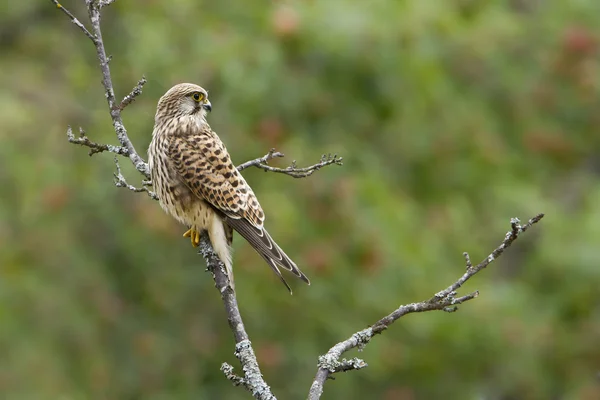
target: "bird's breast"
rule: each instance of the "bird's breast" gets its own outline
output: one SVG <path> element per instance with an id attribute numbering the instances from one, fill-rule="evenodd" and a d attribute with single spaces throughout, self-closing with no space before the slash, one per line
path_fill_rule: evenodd
<path id="1" fill-rule="evenodd" d="M 188 226 L 194 226 L 199 229 L 207 229 L 210 225 L 215 213 L 211 207 L 203 200 L 197 197 L 183 182 L 180 178 L 170 160 L 165 155 L 160 152 L 149 151 L 149 163 L 153 185 L 161 206 L 166 212 L 182 223 Z"/>

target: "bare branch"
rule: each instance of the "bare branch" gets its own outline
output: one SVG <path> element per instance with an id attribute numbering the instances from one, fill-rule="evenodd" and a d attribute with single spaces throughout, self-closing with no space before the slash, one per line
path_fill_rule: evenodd
<path id="1" fill-rule="evenodd" d="M 230 287 L 225 268 L 222 262 L 215 253 L 206 232 L 203 231 L 199 247 L 199 252 L 204 258 L 207 264 L 207 268 L 213 275 L 216 287 L 219 291 L 226 310 L 228 321 L 236 342 L 236 346 L 235 355 L 238 359 L 243 367 L 244 377 L 242 378 L 233 373 L 233 368 L 228 364 L 223 364 L 221 369 L 225 374 L 234 384 L 243 386 L 252 393 L 255 399 L 264 400 L 277 400 L 264 380 L 261 372 L 242 319 L 239 310 L 235 293 Z"/>
<path id="2" fill-rule="evenodd" d="M 470 254 L 469 256 L 468 252 L 464 252 L 463 255 L 465 259 L 466 264 L 466 268 L 468 269 L 472 268 L 472 263 L 470 259 Z"/>
<path id="3" fill-rule="evenodd" d="M 344 358 L 340 361 L 336 361 L 333 366 L 333 373 L 350 371 L 351 370 L 358 370 L 367 367 L 368 365 L 364 360 L 357 358 L 353 358 L 349 360 Z M 327 379 L 335 379 L 331 375 Z"/>
<path id="4" fill-rule="evenodd" d="M 107 100 L 113 125 L 119 142 L 126 152 L 122 151 L 116 154 L 124 155 L 128 157 L 138 171 L 144 175 L 146 179 L 150 178 L 148 166 L 142 157 L 139 156 L 128 136 L 121 117 L 121 106 L 116 103 L 109 65 L 110 60 L 105 51 L 100 24 L 100 9 L 105 6 L 110 4 L 114 1 L 98 1 L 86 0 L 89 16 L 92 26 L 92 34 L 75 17 L 56 0 L 49 0 L 54 4 L 74 22 L 94 44 L 102 73 L 103 78 L 102 83 L 105 90 L 105 96 Z M 145 78 L 142 78 L 134 89 L 124 100 L 126 103 L 123 107 L 130 103 L 141 91 L 141 87 L 145 82 Z M 108 145 L 102 145 L 94 144 L 90 146 L 84 141 L 80 141 L 76 144 L 81 144 L 98 149 Z M 92 154 L 100 151 L 91 151 Z"/>
<path id="5" fill-rule="evenodd" d="M 96 44 L 96 39 L 87 29 L 70 11 L 65 8 L 56 0 L 50 0 L 54 5 L 70 18 L 72 22 L 95 44 Z"/>
<path id="6" fill-rule="evenodd" d="M 103 78 L 102 82 L 104 87 L 109 110 L 113 124 L 119 143 L 129 151 L 128 157 L 138 171 L 148 179 L 150 178 L 148 166 L 142 157 L 136 152 L 135 148 L 129 138 L 121 117 L 121 108 L 117 105 L 111 77 L 108 57 L 107 57 L 103 41 L 100 23 L 100 10 L 101 6 L 92 1 L 88 1 L 88 9 L 93 33 L 96 38 L 95 45 L 98 58 Z"/>
<path id="7" fill-rule="evenodd" d="M 89 155 L 92 156 L 93 154 L 100 153 L 106 151 L 110 152 L 127 157 L 129 154 L 128 149 L 124 148 L 125 147 L 104 144 L 100 144 L 89 140 L 89 138 L 85 135 L 85 131 L 81 128 L 79 128 L 80 133 L 79 137 L 75 137 L 71 127 L 69 125 L 67 132 L 67 137 L 69 142 L 75 144 L 85 146 L 90 148 Z"/>
<path id="8" fill-rule="evenodd" d="M 98 0 L 99 7 L 102 8 L 106 6 L 110 5 L 116 1 L 117 0 Z"/>
<path id="9" fill-rule="evenodd" d="M 116 171 L 114 174 L 115 182 L 114 180 L 115 186 L 125 188 L 137 193 L 142 192 L 146 192 L 150 198 L 154 200 L 158 200 L 158 197 L 155 192 L 149 190 L 147 186 L 152 186 L 150 181 L 142 181 L 142 187 L 138 188 L 133 186 L 128 183 L 123 175 L 122 176 L 120 165 L 116 156 L 114 159 L 116 167 Z"/>
<path id="10" fill-rule="evenodd" d="M 122 110 L 135 100 L 136 97 L 142 94 L 142 90 L 143 86 L 147 83 L 145 76 L 144 76 L 139 80 L 137 84 L 129 94 L 123 99 L 119 105 L 119 109 Z"/>
<path id="11" fill-rule="evenodd" d="M 238 375 L 234 373 L 234 367 L 229 364 L 225 362 L 221 364 L 221 370 L 230 381 L 236 386 L 240 386 L 244 385 L 245 382 L 243 378 Z"/>
<path id="12" fill-rule="evenodd" d="M 323 167 L 334 164 L 339 165 L 343 165 L 342 161 L 343 161 L 342 157 L 338 157 L 337 155 L 323 155 L 318 163 L 304 168 L 298 168 L 295 159 L 289 167 L 285 168 L 278 168 L 269 166 L 267 163 L 270 159 L 284 157 L 284 154 L 275 151 L 275 149 L 271 149 L 265 156 L 245 162 L 237 167 L 239 171 L 252 166 L 262 169 L 266 171 L 285 174 L 295 178 L 302 178 L 310 176 L 316 171 Z"/>
<path id="13" fill-rule="evenodd" d="M 446 298 L 458 289 L 475 274 L 486 267 L 503 253 L 512 243 L 517 237 L 543 218 L 544 214 L 539 214 L 529 220 L 527 224 L 521 226 L 518 218 L 511 219 L 511 230 L 505 236 L 505 238 L 501 244 L 484 260 L 474 267 L 472 266 L 468 268 L 464 275 L 455 282 L 455 283 L 444 290 L 436 294 L 431 300 L 432 301 L 437 298 L 440 299 Z"/>
<path id="14" fill-rule="evenodd" d="M 237 167 L 238 171 L 241 171 L 249 167 L 254 166 L 258 166 L 262 164 L 267 165 L 268 161 L 274 158 L 284 157 L 284 153 L 277 152 L 273 147 L 265 156 L 252 160 L 248 161 L 242 164 Z"/>
<path id="15" fill-rule="evenodd" d="M 401 306 L 397 309 L 368 328 L 355 333 L 350 338 L 336 344 L 324 355 L 318 358 L 318 370 L 309 392 L 308 400 L 318 400 L 322 396 L 324 382 L 334 373 L 339 371 L 343 362 L 338 361 L 342 354 L 353 348 L 361 350 L 375 335 L 381 333 L 402 316 L 412 313 L 440 310 L 448 312 L 453 312 L 457 310 L 457 305 L 475 298 L 479 295 L 478 291 L 456 298 L 456 290 L 477 273 L 485 268 L 502 254 L 520 235 L 542 219 L 545 214 L 538 214 L 522 226 L 517 218 L 511 219 L 511 228 L 500 245 L 488 256 L 476 266 L 472 266 L 468 254 L 464 252 L 468 270 L 455 282 L 447 288 L 439 292 L 428 300 Z M 361 368 L 354 368 L 350 367 L 342 370 L 346 371 Z"/>

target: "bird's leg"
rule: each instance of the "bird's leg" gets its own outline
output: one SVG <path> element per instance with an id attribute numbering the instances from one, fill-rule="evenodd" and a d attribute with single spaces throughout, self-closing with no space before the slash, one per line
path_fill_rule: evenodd
<path id="1" fill-rule="evenodd" d="M 183 237 L 190 237 L 192 246 L 194 247 L 198 247 L 200 242 L 200 236 L 201 238 L 200 232 L 199 232 L 192 227 L 186 231 L 183 235 Z"/>

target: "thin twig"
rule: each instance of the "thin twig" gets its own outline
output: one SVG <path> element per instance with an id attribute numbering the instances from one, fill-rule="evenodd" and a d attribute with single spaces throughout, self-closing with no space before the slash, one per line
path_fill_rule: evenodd
<path id="1" fill-rule="evenodd" d="M 369 365 L 363 360 L 358 358 L 353 358 L 349 360 L 344 358 L 338 363 L 334 369 L 334 373 L 350 371 L 351 370 L 356 370 L 363 369 Z M 334 379 L 330 374 L 329 379 Z"/>
<path id="2" fill-rule="evenodd" d="M 117 0 L 98 0 L 99 6 L 101 8 L 102 8 L 111 4 L 115 2 Z"/>
<path id="3" fill-rule="evenodd" d="M 105 50 L 100 23 L 100 12 L 101 6 L 95 2 L 88 0 L 88 10 L 94 36 L 96 37 L 95 46 L 103 78 L 102 81 L 104 88 L 109 110 L 113 124 L 119 143 L 129 151 L 129 158 L 137 170 L 141 173 L 148 179 L 150 178 L 148 166 L 142 157 L 140 157 L 129 138 L 121 117 L 121 110 L 117 104 L 113 87 L 108 58 Z"/>
<path id="4" fill-rule="evenodd" d="M 227 379 L 229 379 L 236 386 L 241 386 L 245 384 L 244 378 L 241 377 L 234 372 L 234 367 L 229 364 L 225 362 L 221 364 L 221 371 L 223 372 Z"/>
<path id="5" fill-rule="evenodd" d="M 151 182 L 147 181 L 142 182 L 143 186 L 138 188 L 128 183 L 123 175 L 122 176 L 120 165 L 116 156 L 114 159 L 116 167 L 116 171 L 114 174 L 115 182 L 114 180 L 115 186 L 125 188 L 137 193 L 142 192 L 146 192 L 150 198 L 154 200 L 158 200 L 158 197 L 156 193 L 150 190 L 146 187 L 151 185 Z"/>
<path id="6" fill-rule="evenodd" d="M 486 267 L 503 253 L 513 242 L 517 237 L 543 218 L 545 214 L 539 214 L 529 220 L 525 225 L 521 226 L 518 218 L 511 219 L 511 230 L 506 235 L 502 243 L 486 258 L 476 266 L 468 268 L 464 275 L 453 284 L 444 290 L 436 294 L 430 301 L 435 301 L 435 299 L 442 299 L 447 298 L 450 294 L 458 289 L 475 274 Z"/>
<path id="7" fill-rule="evenodd" d="M 253 166 L 266 165 L 268 161 L 274 158 L 284 157 L 283 153 L 278 152 L 273 148 L 264 156 L 246 162 L 238 166 L 237 167 L 238 171 L 241 171 L 249 167 Z"/>
<path id="8" fill-rule="evenodd" d="M 466 265 L 467 270 L 471 268 L 472 268 L 472 263 L 470 259 L 470 254 L 469 256 L 468 252 L 464 252 L 463 255 L 465 259 Z"/>
<path id="9" fill-rule="evenodd" d="M 56 0 L 50 0 L 53 4 L 71 19 L 72 23 L 76 25 L 96 46 L 96 38 L 87 29 L 69 10 L 65 8 Z"/>
<path id="10" fill-rule="evenodd" d="M 412 313 L 440 310 L 451 312 L 457 311 L 457 305 L 475 298 L 479 295 L 478 291 L 456 298 L 456 291 L 473 276 L 485 268 L 502 254 L 520 235 L 542 219 L 545 214 L 538 214 L 522 226 L 517 218 L 511 219 L 511 228 L 500 245 L 487 257 L 475 266 L 471 265 L 469 256 L 465 255 L 468 267 L 467 271 L 455 282 L 447 288 L 439 292 L 429 299 L 421 302 L 401 306 L 397 309 L 368 328 L 355 333 L 350 338 L 336 344 L 324 355 L 318 358 L 318 370 L 309 392 L 308 400 L 318 400 L 323 392 L 323 385 L 330 375 L 340 370 L 343 362 L 338 361 L 342 354 L 353 348 L 361 350 L 368 344 L 372 337 L 381 333 L 402 316 Z M 342 369 L 346 371 L 353 368 Z"/>
<path id="11" fill-rule="evenodd" d="M 271 159 L 278 157 L 284 157 L 284 154 L 275 151 L 275 149 L 271 149 L 265 156 L 246 162 L 237 167 L 240 171 L 249 167 L 253 166 L 266 171 L 285 174 L 295 178 L 301 178 L 308 177 L 321 168 L 330 165 L 343 165 L 343 158 L 336 155 L 327 154 L 329 155 L 323 155 L 318 163 L 310 166 L 301 168 L 297 167 L 295 159 L 289 167 L 285 168 L 278 168 L 269 166 L 267 162 Z"/>
<path id="12" fill-rule="evenodd" d="M 124 147 L 105 144 L 100 144 L 89 140 L 89 138 L 85 135 L 85 131 L 81 128 L 79 128 L 80 133 L 79 137 L 75 137 L 71 127 L 69 125 L 67 132 L 67 137 L 69 142 L 75 144 L 82 145 L 90 148 L 88 155 L 92 156 L 93 154 L 100 153 L 106 151 L 110 152 L 127 157 L 129 154 L 128 149 L 124 148 Z"/>
<path id="13" fill-rule="evenodd" d="M 142 91 L 143 87 L 147 82 L 147 81 L 144 75 L 141 80 L 139 80 L 137 84 L 129 94 L 123 99 L 119 105 L 119 109 L 122 110 L 135 100 L 136 97 L 142 94 Z"/>

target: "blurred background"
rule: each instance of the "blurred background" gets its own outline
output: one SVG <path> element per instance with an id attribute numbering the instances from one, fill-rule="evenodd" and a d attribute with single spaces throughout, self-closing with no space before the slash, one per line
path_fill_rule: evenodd
<path id="1" fill-rule="evenodd" d="M 517 242 L 503 257 L 468 283 L 461 294 L 478 289 L 482 295 L 453 314 L 437 312 L 406 316 L 358 354 L 370 364 L 365 370 L 340 375 L 326 384 L 324 399 L 600 399 L 600 338 L 600 4 L 597 0 L 427 1 L 276 1 L 120 0 L 104 11 L 103 29 L 118 99 L 127 94 L 144 73 L 148 80 L 143 95 L 122 114 L 131 138 L 143 156 L 150 141 L 156 102 L 176 82 L 196 82 L 209 90 L 213 108 L 210 121 L 237 163 L 261 156 L 274 146 L 288 157 L 270 164 L 283 167 L 295 159 L 302 166 L 315 163 L 324 152 L 343 155 L 344 167 L 331 166 L 302 181 L 253 169 L 243 172 L 267 212 L 267 228 L 312 280 L 310 288 L 289 276 L 295 294 L 291 297 L 258 255 L 238 237 L 234 240 L 238 301 L 265 376 L 280 399 L 304 399 L 316 370 L 317 355 L 403 304 L 426 299 L 455 281 L 464 271 L 463 250 L 478 262 L 502 241 L 511 217 L 526 219 L 542 211 L 547 217 Z M 181 236 L 184 230 L 148 196 L 113 187 L 113 155 L 95 154 L 66 142 L 66 126 L 83 127 L 93 141 L 116 144 L 93 45 L 50 1 L 20 1 L 0 5 L 0 398 L 10 399 L 248 399 L 250 394 L 228 382 L 218 369 L 224 360 L 239 368 L 221 300 L 202 259 Z M 64 5 L 88 25 L 84 1 L 65 0 Z M 139 185 L 141 176 L 123 159 L 123 171 L 131 184 Z"/>

